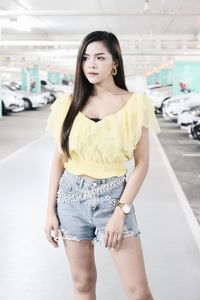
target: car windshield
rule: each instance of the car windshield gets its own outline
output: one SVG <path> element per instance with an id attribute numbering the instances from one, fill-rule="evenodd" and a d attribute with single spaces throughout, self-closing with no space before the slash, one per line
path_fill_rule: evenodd
<path id="1" fill-rule="evenodd" d="M 15 86 L 11 86 L 6 84 L 3 84 L 3 88 L 4 87 L 9 90 L 14 91 L 16 91 L 17 90 Z"/>

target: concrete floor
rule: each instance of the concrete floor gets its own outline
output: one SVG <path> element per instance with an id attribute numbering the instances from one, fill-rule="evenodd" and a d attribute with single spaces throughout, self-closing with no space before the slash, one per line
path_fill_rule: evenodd
<path id="1" fill-rule="evenodd" d="M 40 138 L 31 143 L 29 137 L 19 135 L 24 147 L 12 155 L 12 151 L 8 151 L 7 155 L 2 155 L 2 160 L 0 164 L 0 184 L 1 188 L 0 215 L 0 233 L 2 243 L 0 261 L 0 299 L 7 300 L 16 300 L 20 299 L 33 300 L 72 300 L 72 285 L 67 258 L 61 240 L 59 249 L 53 248 L 46 239 L 43 229 L 46 214 L 48 183 L 48 178 L 54 146 L 53 142 L 48 136 L 42 136 L 47 109 L 46 108 L 38 112 L 30 112 L 29 116 L 34 116 L 29 124 L 40 128 L 35 135 Z M 155 300 L 200 300 L 200 256 L 199 227 L 182 190 L 180 185 L 175 176 L 157 138 L 151 134 L 150 141 L 150 169 L 140 190 L 135 200 L 135 206 L 138 225 L 141 231 L 141 238 L 147 275 L 150 287 Z M 97 299 L 110 300 L 123 300 L 127 299 L 111 258 L 107 249 L 99 245 L 95 245 L 95 255 L 98 275 L 97 288 Z M 133 163 L 129 161 L 126 165 L 130 173 Z M 25 111 L 23 117 L 29 119 Z M 38 121 L 39 115 L 44 118 Z M 16 131 L 18 126 L 11 129 Z"/>
<path id="2" fill-rule="evenodd" d="M 159 140 L 177 177 L 186 196 L 200 226 L 200 142 L 196 140 L 189 138 L 186 130 L 180 130 L 180 129 L 176 122 L 169 120 L 164 119 L 161 115 L 157 115 L 162 131 L 159 135 Z"/>

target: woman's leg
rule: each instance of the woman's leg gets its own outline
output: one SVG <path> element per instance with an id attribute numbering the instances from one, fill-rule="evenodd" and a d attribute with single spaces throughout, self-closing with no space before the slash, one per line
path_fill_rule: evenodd
<path id="1" fill-rule="evenodd" d="M 74 290 L 74 300 L 96 300 L 96 283 L 97 275 L 94 256 L 94 245 L 88 240 L 84 240 L 78 241 L 63 239 L 65 249 L 68 259 L 72 277 Z"/>
<path id="2" fill-rule="evenodd" d="M 145 269 L 143 256 L 141 243 L 139 235 L 137 237 L 133 235 L 123 238 L 119 249 L 112 248 L 108 248 L 119 274 L 129 300 L 153 300 L 148 284 Z"/>

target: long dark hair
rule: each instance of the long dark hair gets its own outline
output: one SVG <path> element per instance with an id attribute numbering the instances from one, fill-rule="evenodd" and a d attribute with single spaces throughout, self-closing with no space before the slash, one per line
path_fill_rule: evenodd
<path id="1" fill-rule="evenodd" d="M 117 86 L 123 89 L 128 91 L 125 83 L 125 79 L 123 63 L 120 45 L 118 39 L 113 33 L 105 31 L 94 31 L 85 36 L 79 48 L 76 65 L 75 79 L 73 93 L 70 95 L 71 99 L 71 103 L 63 123 L 62 126 L 60 139 L 61 143 L 61 147 L 65 155 L 69 158 L 71 158 L 69 148 L 69 135 L 75 118 L 85 105 L 91 93 L 94 85 L 90 83 L 85 76 L 82 69 L 83 54 L 85 51 L 87 46 L 92 42 L 98 41 L 102 41 L 104 45 L 108 50 L 112 56 L 114 62 L 117 63 L 117 73 L 114 77 L 114 81 Z"/>

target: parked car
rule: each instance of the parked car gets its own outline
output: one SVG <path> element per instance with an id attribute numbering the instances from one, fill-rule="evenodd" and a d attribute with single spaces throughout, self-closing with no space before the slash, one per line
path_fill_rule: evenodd
<path id="1" fill-rule="evenodd" d="M 182 111 L 179 117 L 179 124 L 181 128 L 187 130 L 189 134 L 191 131 L 191 125 L 192 123 L 200 118 L 200 105 L 198 106 L 196 106 L 189 109 L 189 108 L 185 110 Z"/>
<path id="2" fill-rule="evenodd" d="M 25 109 L 24 106 L 24 101 L 20 98 L 16 92 L 13 92 L 8 90 L 3 87 L 1 88 L 2 104 L 2 115 L 6 115 L 11 112 L 15 113 L 18 112 L 22 111 Z"/>
<path id="3" fill-rule="evenodd" d="M 191 125 L 191 132 L 190 132 L 193 138 L 193 139 L 198 140 L 200 141 L 200 116 L 196 121 L 195 119 Z"/>
<path id="4" fill-rule="evenodd" d="M 25 111 L 26 110 L 31 110 L 31 109 L 45 106 L 47 103 L 47 99 L 44 95 L 43 93 L 34 93 L 21 90 L 19 85 L 16 83 L 12 82 L 10 83 L 3 83 L 3 86 L 8 89 L 8 90 L 17 92 L 19 96 L 24 102 Z"/>
<path id="5" fill-rule="evenodd" d="M 42 92 L 44 96 L 47 100 L 47 103 L 53 103 L 54 102 L 56 98 L 54 94 L 50 92 L 44 91 L 42 88 Z"/>
<path id="6" fill-rule="evenodd" d="M 73 89 L 73 85 L 61 85 L 53 84 L 49 81 L 47 80 L 41 80 L 41 89 L 45 92 L 50 92 L 51 95 L 53 95 L 54 99 L 53 101 L 55 101 L 55 99 L 63 93 L 72 93 Z"/>
<path id="7" fill-rule="evenodd" d="M 164 102 L 165 101 L 171 97 L 172 97 L 173 93 L 173 89 L 172 85 L 170 85 L 166 86 L 153 88 L 149 91 L 149 96 L 151 97 L 152 101 L 153 104 L 157 113 L 162 113 L 163 106 Z"/>
<path id="8" fill-rule="evenodd" d="M 153 90 L 154 89 L 162 87 L 164 87 L 160 84 L 150 84 L 152 85 L 147 85 L 146 93 L 149 97 L 150 95 Z"/>
<path id="9" fill-rule="evenodd" d="M 168 99 L 163 103 L 162 114 L 165 119 L 170 119 L 173 121 L 177 121 L 179 110 L 180 112 L 180 106 L 186 102 L 191 96 L 191 94 L 183 94 L 179 95 L 173 96 Z"/>
<path id="10" fill-rule="evenodd" d="M 183 129 L 188 126 L 187 123 L 188 122 L 190 122 L 191 118 L 187 116 L 192 115 L 197 115 L 196 109 L 199 110 L 196 107 L 200 106 L 200 94 L 193 94 L 187 99 L 179 105 L 178 110 L 178 115 L 177 122 L 180 126 Z M 188 114 L 189 111 L 191 111 L 191 114 Z M 194 109 L 194 110 L 191 109 L 195 108 Z M 187 119 L 190 118 L 190 120 Z M 188 95 L 189 97 L 189 94 Z"/>

